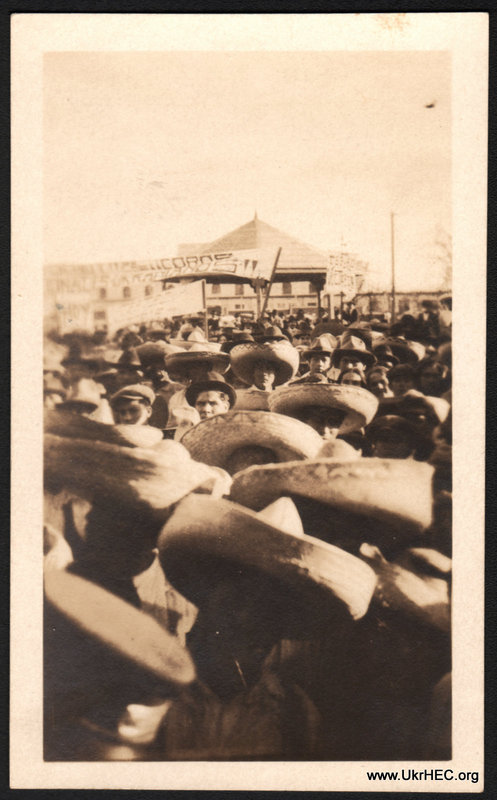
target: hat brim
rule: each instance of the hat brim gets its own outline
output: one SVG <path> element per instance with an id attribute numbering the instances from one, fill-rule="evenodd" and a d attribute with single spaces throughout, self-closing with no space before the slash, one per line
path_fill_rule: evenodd
<path id="1" fill-rule="evenodd" d="M 318 433 L 304 423 L 286 416 L 265 411 L 234 411 L 202 421 L 185 433 L 181 439 L 181 443 L 187 449 L 194 460 L 225 469 L 231 456 L 236 450 L 249 446 L 258 446 L 271 450 L 274 454 L 274 463 L 315 457 L 322 445 L 322 440 Z"/>
<path id="2" fill-rule="evenodd" d="M 236 401 L 236 393 L 232 386 L 226 382 L 216 381 L 207 381 L 209 380 L 195 383 L 188 387 L 185 392 L 185 398 L 189 404 L 194 407 L 199 394 L 205 391 L 218 391 L 228 395 L 229 399 L 230 408 L 232 408 Z"/>
<path id="3" fill-rule="evenodd" d="M 255 510 L 260 510 L 281 496 L 300 496 L 348 512 L 374 519 L 396 529 L 402 537 L 410 540 L 413 534 L 428 528 L 432 520 L 432 486 L 433 468 L 425 463 L 408 460 L 369 458 L 362 458 L 346 462 L 329 459 L 317 459 L 284 464 L 252 466 L 234 475 L 230 498 Z"/>
<path id="4" fill-rule="evenodd" d="M 99 441 L 122 446 L 147 448 L 157 446 L 163 439 L 161 430 L 152 426 L 144 425 L 111 425 L 67 412 L 57 406 L 56 410 L 46 411 L 44 417 L 44 429 L 46 433 L 53 434 L 63 437 L 83 439 L 95 442 Z"/>
<path id="5" fill-rule="evenodd" d="M 198 498 L 187 498 L 179 504 L 161 532 L 158 543 L 160 557 L 168 580 L 186 597 L 201 606 L 219 581 L 231 574 L 235 579 L 243 568 L 261 573 L 275 581 L 276 586 L 286 586 L 299 603 L 307 606 L 311 616 L 315 619 L 321 616 L 320 612 L 338 604 L 354 619 L 359 619 L 367 612 L 376 584 L 374 573 L 364 562 L 347 552 L 306 535 L 294 535 L 274 526 L 253 511 L 224 499 L 214 500 L 205 495 Z"/>
<path id="6" fill-rule="evenodd" d="M 180 688 L 192 682 L 195 677 L 195 669 L 188 651 L 152 617 L 99 586 L 85 579 L 62 570 L 47 572 L 44 578 L 45 597 L 49 605 L 78 631 L 112 652 L 121 661 L 131 664 L 140 671 L 172 687 Z"/>
<path id="7" fill-rule="evenodd" d="M 333 366 L 338 366 L 342 357 L 347 356 L 356 356 L 358 360 L 363 361 L 367 367 L 369 367 L 376 363 L 376 358 L 374 354 L 366 350 L 360 350 L 353 348 L 338 348 L 333 352 L 332 361 Z"/>
<path id="8" fill-rule="evenodd" d="M 318 349 L 314 348 L 314 349 L 310 348 L 303 351 L 302 352 L 301 356 L 307 360 L 314 355 L 319 356 L 319 355 L 323 356 L 332 357 L 334 351 L 325 349 Z"/>
<path id="9" fill-rule="evenodd" d="M 219 478 L 208 466 L 193 461 L 179 442 L 163 440 L 160 449 L 125 446 L 45 434 L 44 441 L 45 487 L 49 492 L 56 488 L 67 488 L 83 499 L 108 507 L 119 506 L 144 515 L 151 521 L 163 524 L 172 505 L 186 495 L 204 485 L 214 485 Z"/>
<path id="10" fill-rule="evenodd" d="M 210 371 L 214 371 L 223 374 L 229 369 L 230 363 L 230 359 L 228 354 L 220 352 L 190 352 L 186 351 L 172 354 L 166 356 L 165 363 L 166 368 L 170 374 L 185 378 L 187 377 L 192 366 L 200 364 L 210 365 Z"/>
<path id="11" fill-rule="evenodd" d="M 272 364 L 275 370 L 275 378 L 274 385 L 277 386 L 287 382 L 296 375 L 299 365 L 299 354 L 287 340 L 283 342 L 279 341 L 260 343 L 249 343 L 236 345 L 231 351 L 230 355 L 233 372 L 250 387 L 254 382 L 254 367 L 257 362 L 266 361 Z"/>
<path id="12" fill-rule="evenodd" d="M 346 433 L 358 430 L 371 422 L 378 408 L 378 399 L 369 391 L 361 387 L 338 384 L 304 383 L 294 383 L 287 387 L 282 387 L 271 393 L 268 399 L 270 410 L 282 414 L 296 415 L 308 406 L 320 406 L 344 411 L 346 415 L 339 429 L 339 433 Z"/>

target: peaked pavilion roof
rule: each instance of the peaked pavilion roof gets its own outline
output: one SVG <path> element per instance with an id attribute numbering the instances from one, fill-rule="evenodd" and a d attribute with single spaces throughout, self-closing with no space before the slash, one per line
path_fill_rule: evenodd
<path id="1" fill-rule="evenodd" d="M 329 263 L 328 254 L 291 236 L 264 222 L 255 214 L 252 220 L 212 242 L 202 245 L 202 252 L 206 253 L 216 251 L 227 250 L 265 249 L 274 251 L 275 255 L 280 246 L 282 249 L 276 273 L 281 277 L 281 273 L 308 273 L 313 274 L 325 272 Z"/>

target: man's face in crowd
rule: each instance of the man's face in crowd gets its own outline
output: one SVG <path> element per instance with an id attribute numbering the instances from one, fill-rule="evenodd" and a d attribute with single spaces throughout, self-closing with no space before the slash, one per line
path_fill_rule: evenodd
<path id="1" fill-rule="evenodd" d="M 388 379 L 384 376 L 379 373 L 375 373 L 370 376 L 368 382 L 368 387 L 369 391 L 379 398 L 387 397 L 392 396 L 392 392 L 390 391 L 389 386 Z"/>
<path id="2" fill-rule="evenodd" d="M 271 391 L 273 387 L 275 379 L 275 371 L 274 367 L 271 363 L 262 361 L 257 363 L 254 368 L 254 383 L 257 388 L 267 391 Z"/>
<path id="3" fill-rule="evenodd" d="M 318 406 L 310 406 L 303 410 L 299 415 L 299 419 L 314 428 L 324 440 L 331 440 L 335 439 L 340 429 L 342 423 L 345 417 L 345 413 L 341 410 Z"/>
<path id="4" fill-rule="evenodd" d="M 360 374 L 352 370 L 350 370 L 345 373 L 343 373 L 341 381 L 341 385 L 350 385 L 361 386 L 363 383 L 363 381 Z"/>
<path id="5" fill-rule="evenodd" d="M 309 370 L 311 374 L 324 374 L 330 369 L 331 365 L 331 360 L 330 356 L 326 355 L 320 355 L 316 354 L 311 356 L 309 360 Z"/>
<path id="6" fill-rule="evenodd" d="M 353 369 L 357 369 L 364 373 L 365 367 L 364 363 L 358 355 L 352 354 L 342 356 L 339 363 L 339 368 L 340 372 L 342 372 Z"/>
<path id="7" fill-rule="evenodd" d="M 394 396 L 398 397 L 404 395 L 408 391 L 415 388 L 414 379 L 408 375 L 399 375 L 391 378 L 390 382 L 390 386 L 393 392 Z"/>
<path id="8" fill-rule="evenodd" d="M 443 383 L 440 372 L 436 366 L 429 366 L 424 369 L 420 376 L 420 386 L 421 390 L 424 394 L 429 396 L 434 395 L 436 396 L 440 391 Z"/>
<path id="9" fill-rule="evenodd" d="M 202 421 L 203 420 L 221 414 L 227 413 L 230 408 L 228 396 L 223 392 L 212 390 L 201 392 L 198 396 L 195 405 L 195 407 Z"/>
<path id="10" fill-rule="evenodd" d="M 152 412 L 151 406 L 147 403 L 139 399 L 123 398 L 116 402 L 112 410 L 114 418 L 116 424 L 133 425 L 143 425 L 147 424 Z"/>

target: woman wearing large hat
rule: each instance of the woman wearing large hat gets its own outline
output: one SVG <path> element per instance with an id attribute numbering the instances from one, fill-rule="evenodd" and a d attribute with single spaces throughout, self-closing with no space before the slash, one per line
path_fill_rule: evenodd
<path id="1" fill-rule="evenodd" d="M 186 447 L 193 459 L 223 469 L 232 474 L 252 464 L 273 463 L 315 457 L 323 443 L 318 434 L 303 423 L 280 414 L 257 411 L 240 411 L 236 410 L 203 421 L 185 433 L 180 442 Z"/>
<path id="2" fill-rule="evenodd" d="M 302 383 L 278 388 L 269 398 L 270 409 L 275 412 L 288 415 L 298 419 L 314 428 L 324 438 L 331 439 L 338 435 L 358 430 L 368 424 L 374 416 L 378 407 L 378 400 L 368 391 L 360 387 L 344 385 Z"/>

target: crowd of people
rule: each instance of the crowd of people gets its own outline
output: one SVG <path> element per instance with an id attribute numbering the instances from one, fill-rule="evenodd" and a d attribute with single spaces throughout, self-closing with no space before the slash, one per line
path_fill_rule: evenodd
<path id="1" fill-rule="evenodd" d="M 53 336 L 46 341 L 44 357 L 45 456 L 44 576 L 45 594 L 44 743 L 46 760 L 419 760 L 451 758 L 451 683 L 450 591 L 452 536 L 451 331 L 450 318 L 435 301 L 425 301 L 422 314 L 403 316 L 394 323 L 362 318 L 351 306 L 341 318 L 272 311 L 256 321 L 242 314 L 213 318 L 185 317 L 126 327 L 111 337 L 102 332 Z"/>

